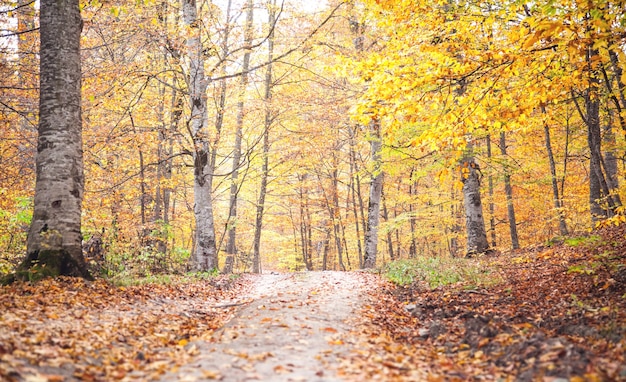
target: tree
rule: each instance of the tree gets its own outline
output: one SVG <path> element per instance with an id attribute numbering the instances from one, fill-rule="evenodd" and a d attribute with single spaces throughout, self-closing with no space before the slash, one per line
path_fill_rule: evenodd
<path id="1" fill-rule="evenodd" d="M 195 236 L 195 246 L 192 259 L 192 268 L 198 271 L 206 271 L 218 267 L 218 261 L 214 225 L 212 191 L 212 183 L 213 171 L 211 166 L 207 120 L 207 92 L 208 80 L 205 75 L 204 64 L 204 49 L 201 39 L 201 22 L 198 17 L 198 12 L 195 0 L 183 0 L 183 21 L 188 33 L 186 44 L 189 62 L 188 71 L 189 105 L 191 111 L 189 123 L 194 146 L 193 150 L 194 168 L 194 214 L 196 219 Z"/>
<path id="2" fill-rule="evenodd" d="M 363 268 L 374 268 L 376 264 L 378 236 L 378 231 L 380 219 L 380 212 L 382 192 L 384 175 L 381 167 L 382 157 L 381 159 L 382 140 L 380 130 L 380 122 L 374 119 L 370 124 L 370 134 L 371 158 L 374 168 L 372 169 L 368 207 L 368 212 L 367 225 L 365 235 L 365 239 Z"/>
<path id="3" fill-rule="evenodd" d="M 489 247 L 486 234 L 482 205 L 480 190 L 480 169 L 474 158 L 471 143 L 468 147 L 467 152 L 462 161 L 461 168 L 462 173 L 461 177 L 463 184 L 463 193 L 465 210 L 467 238 L 467 255 L 470 255 L 485 252 Z"/>
<path id="4" fill-rule="evenodd" d="M 243 127 L 245 114 L 244 101 L 244 97 L 248 82 L 248 73 L 250 65 L 250 60 L 251 52 L 249 48 L 252 43 L 252 31 L 254 10 L 252 0 L 247 0 L 246 5 L 246 20 L 244 34 L 244 46 L 246 49 L 243 58 L 240 81 L 240 98 L 237 104 L 237 113 L 235 137 L 235 141 L 233 151 L 233 160 L 231 178 L 228 225 L 228 233 L 226 249 L 227 256 L 224 268 L 224 273 L 229 273 L 233 272 L 234 257 L 237 252 L 237 237 L 236 233 L 237 223 L 237 212 L 238 196 L 240 188 L 239 179 L 239 168 L 241 164 Z"/>
<path id="5" fill-rule="evenodd" d="M 81 73 L 80 40 L 82 22 L 78 0 L 42 0 L 40 7 L 40 89 L 38 139 L 36 162 L 36 180 L 33 217 L 27 240 L 27 257 L 18 269 L 18 276 L 25 277 L 28 271 L 53 276 L 63 275 L 90 278 L 82 252 L 81 217 L 81 206 L 84 190 L 81 111 Z"/>
<path id="6" fill-rule="evenodd" d="M 261 267 L 260 250 L 263 221 L 263 217 L 265 210 L 265 202 L 267 195 L 267 190 L 269 174 L 270 130 L 273 122 L 272 101 L 273 76 L 272 72 L 274 57 L 274 36 L 276 21 L 276 1 L 272 0 L 267 3 L 269 17 L 268 24 L 271 29 L 268 38 L 268 58 L 265 77 L 264 86 L 265 115 L 262 142 L 262 157 L 261 182 L 257 204 L 253 248 L 253 273 L 261 273 Z"/>
<path id="7" fill-rule="evenodd" d="M 515 210 L 513 202 L 513 189 L 511 183 L 511 177 L 509 169 L 505 168 L 504 178 L 505 192 L 506 197 L 508 218 L 509 222 L 510 232 L 512 247 L 515 250 L 520 248 L 519 240 L 518 236 L 516 219 L 515 214 Z M 506 136 L 505 132 L 501 132 L 500 137 L 500 149 L 503 156 L 507 156 L 506 141 Z"/>

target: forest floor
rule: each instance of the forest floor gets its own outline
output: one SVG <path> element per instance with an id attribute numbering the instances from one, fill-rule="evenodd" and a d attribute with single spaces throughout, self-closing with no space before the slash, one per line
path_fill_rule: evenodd
<path id="1" fill-rule="evenodd" d="M 593 235 L 475 260 L 494 279 L 487 286 L 466 281 L 432 289 L 421 279 L 400 287 L 384 281 L 378 275 L 362 272 L 316 272 L 254 275 L 118 288 L 105 281 L 88 282 L 74 279 L 45 280 L 36 284 L 20 283 L 0 288 L 0 380 L 37 382 L 135 380 L 189 381 L 212 380 L 235 381 L 324 381 L 349 380 L 416 381 L 601 381 L 626 380 L 626 227 L 602 230 Z"/>

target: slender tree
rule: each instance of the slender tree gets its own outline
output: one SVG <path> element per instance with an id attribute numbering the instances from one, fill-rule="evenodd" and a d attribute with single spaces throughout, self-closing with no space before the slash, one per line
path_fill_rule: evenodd
<path id="1" fill-rule="evenodd" d="M 271 105 L 273 78 L 272 72 L 274 56 L 274 29 L 276 21 L 276 0 L 271 0 L 268 4 L 269 23 L 271 31 L 268 37 L 268 64 L 266 68 L 264 101 L 266 109 L 265 113 L 263 137 L 263 151 L 261 181 L 257 205 L 253 249 L 253 273 L 261 273 L 260 249 L 262 228 L 263 219 L 269 174 L 269 153 L 270 147 L 269 136 L 270 128 L 273 122 L 273 115 L 271 109 Z"/>
<path id="2" fill-rule="evenodd" d="M 238 197 L 240 185 L 239 182 L 239 168 L 241 164 L 243 128 L 245 113 L 244 96 L 248 83 L 248 73 L 250 65 L 251 50 L 249 48 L 252 43 L 252 33 L 254 9 L 252 0 L 247 0 L 246 5 L 246 18 L 244 44 L 246 48 L 243 58 L 242 69 L 242 73 L 240 79 L 240 98 L 237 104 L 237 113 L 235 139 L 235 144 L 233 150 L 233 159 L 231 179 L 229 210 L 228 233 L 226 249 L 227 256 L 223 272 L 229 273 L 233 272 L 234 256 L 237 251 L 237 237 L 236 233 L 238 212 L 237 211 Z"/>
<path id="3" fill-rule="evenodd" d="M 507 209 L 510 231 L 512 249 L 519 249 L 520 247 L 517 229 L 517 226 L 515 214 L 515 210 L 513 202 L 513 191 L 510 178 L 511 176 L 508 168 L 505 168 L 504 179 L 505 192 L 507 204 Z M 500 149 L 503 156 L 507 156 L 506 141 L 506 137 L 505 132 L 500 132 Z"/>

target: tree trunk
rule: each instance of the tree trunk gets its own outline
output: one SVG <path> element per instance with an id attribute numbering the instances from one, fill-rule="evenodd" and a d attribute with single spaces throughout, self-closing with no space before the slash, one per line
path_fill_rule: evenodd
<path id="1" fill-rule="evenodd" d="M 494 190 L 493 177 L 491 171 L 488 176 L 488 183 L 489 205 L 489 224 L 490 228 L 489 230 L 491 241 L 491 246 L 496 248 L 497 242 L 495 216 Z M 487 151 L 487 156 L 490 160 L 492 158 L 491 137 L 489 134 L 486 139 Z"/>
<path id="2" fill-rule="evenodd" d="M 513 201 L 513 193 L 510 178 L 510 173 L 508 167 L 505 170 L 504 178 L 505 192 L 507 203 L 507 209 L 509 224 L 512 248 L 515 250 L 520 248 L 515 215 L 515 211 Z M 506 137 L 504 132 L 500 132 L 500 147 L 501 153 L 505 158 L 507 154 L 506 149 Z"/>
<path id="3" fill-rule="evenodd" d="M 387 245 L 389 256 L 391 261 L 395 261 L 395 257 L 393 245 L 392 233 L 390 229 L 387 229 Z M 383 216 L 385 222 L 389 223 L 389 215 L 385 195 L 383 190 L 382 196 Z"/>
<path id="4" fill-rule="evenodd" d="M 299 193 L 300 205 L 300 226 L 301 246 L 303 261 L 308 271 L 312 271 L 312 240 L 311 236 L 312 232 L 308 198 L 308 190 L 305 185 L 307 174 L 297 176 L 300 183 Z"/>
<path id="5" fill-rule="evenodd" d="M 361 242 L 360 224 L 364 220 L 359 218 L 358 210 L 361 210 L 361 216 L 363 216 L 363 205 L 358 188 L 360 188 L 360 184 L 358 170 L 356 160 L 355 143 L 356 129 L 349 128 L 350 139 L 349 142 L 350 178 L 350 191 L 352 199 L 353 212 L 354 218 L 358 251 L 359 268 L 363 268 L 363 252 Z M 359 202 L 357 207 L 357 192 L 359 196 Z"/>
<path id="6" fill-rule="evenodd" d="M 346 269 L 343 260 L 343 250 L 341 230 L 343 226 L 341 219 L 339 203 L 339 195 L 338 186 L 339 180 L 338 178 L 337 161 L 336 157 L 333 153 L 333 170 L 331 174 L 332 194 L 332 206 L 329 211 L 332 215 L 333 229 L 335 238 L 335 242 L 340 270 L 345 271 Z"/>
<path id="7" fill-rule="evenodd" d="M 212 203 L 212 175 L 207 127 L 207 97 L 206 92 L 208 83 L 205 77 L 203 53 L 200 29 L 201 23 L 197 15 L 197 9 L 195 0 L 183 0 L 183 21 L 188 33 L 186 44 L 189 61 L 189 75 L 188 82 L 191 114 L 189 124 L 194 146 L 194 212 L 196 224 L 195 229 L 195 246 L 192 258 L 192 269 L 196 271 L 210 271 L 218 266 Z"/>
<path id="8" fill-rule="evenodd" d="M 363 269 L 374 268 L 376 263 L 378 236 L 378 232 L 380 217 L 380 209 L 383 180 L 383 174 L 381 166 L 381 157 L 382 141 L 380 131 L 380 122 L 374 119 L 370 125 L 371 136 L 370 137 L 371 159 L 373 166 L 368 207 L 368 213 L 367 228 L 365 234 L 365 248 Z"/>
<path id="9" fill-rule="evenodd" d="M 603 160 L 601 152 L 601 137 L 600 118 L 599 81 L 597 68 L 595 68 L 591 58 L 598 54 L 595 49 L 589 48 L 587 53 L 588 73 L 588 87 L 584 95 L 585 107 L 585 114 L 579 107 L 579 112 L 587 125 L 588 139 L 588 144 L 590 151 L 590 179 L 589 184 L 590 194 L 589 198 L 590 202 L 590 210 L 593 222 L 603 219 L 612 215 L 616 206 L 617 206 L 613 197 L 610 193 L 603 169 Z"/>
<path id="10" fill-rule="evenodd" d="M 269 151 L 270 147 L 269 140 L 269 132 L 273 121 L 273 117 L 271 109 L 272 83 L 273 79 L 272 69 L 274 41 L 274 27 L 276 20 L 275 0 L 269 2 L 269 25 L 273 27 L 268 38 L 268 62 L 265 81 L 265 115 L 263 139 L 263 161 L 260 186 L 255 225 L 253 249 L 253 273 L 261 273 L 260 252 L 260 248 L 264 207 L 267 190 L 267 186 L 269 174 Z"/>
<path id="11" fill-rule="evenodd" d="M 409 205 L 410 222 L 411 242 L 409 248 L 409 258 L 415 258 L 417 255 L 417 248 L 416 225 L 416 211 L 414 211 L 413 195 L 417 195 L 418 182 L 413 180 L 413 174 L 416 168 L 412 167 L 411 172 L 409 187 L 409 194 L 410 198 Z"/>
<path id="12" fill-rule="evenodd" d="M 550 168 L 553 198 L 554 205 L 558 215 L 559 223 L 559 231 L 562 236 L 568 235 L 568 231 L 563 211 L 563 202 L 559 190 L 556 169 L 556 164 L 551 144 L 550 129 L 547 123 L 545 123 L 544 128 L 546 147 Z M 545 107 L 542 106 L 542 112 L 545 113 Z"/>
<path id="13" fill-rule="evenodd" d="M 227 256 L 223 272 L 229 273 L 233 272 L 234 257 L 237 252 L 236 230 L 237 226 L 237 209 L 239 186 L 239 169 L 241 161 L 243 128 L 245 114 L 244 101 L 244 97 L 248 83 L 248 72 L 250 65 L 250 60 L 251 52 L 247 48 L 243 56 L 242 73 L 240 79 L 240 98 L 237 104 L 237 116 L 236 123 L 235 142 L 233 150 L 233 159 L 231 179 L 229 209 L 228 234 L 226 249 Z M 252 41 L 252 28 L 254 8 L 252 0 L 247 0 L 246 5 L 246 21 L 244 43 L 246 47 L 250 46 Z"/>
<path id="14" fill-rule="evenodd" d="M 53 276 L 66 275 L 91 279 L 82 252 L 81 217 L 81 206 L 84 190 L 82 139 L 80 34 L 82 29 L 82 22 L 78 0 L 42 0 L 40 4 L 40 90 L 38 139 L 36 163 L 36 179 L 33 215 L 27 241 L 27 257 L 18 269 L 17 278 L 27 278 L 37 271 L 37 276 Z"/>
<path id="15" fill-rule="evenodd" d="M 472 147 L 468 145 L 467 152 L 462 161 L 462 168 L 461 177 L 463 184 L 463 190 L 466 221 L 467 243 L 467 256 L 484 252 L 488 250 L 489 246 L 486 235 L 482 206 L 480 191 L 480 172 L 478 164 L 475 161 L 472 151 Z"/>
<path id="16" fill-rule="evenodd" d="M 619 200 L 619 195 L 618 191 L 619 189 L 618 166 L 618 160 L 616 154 L 616 138 L 612 126 L 613 114 L 612 110 L 609 110 L 608 115 L 609 117 L 605 126 L 602 137 L 602 140 L 606 148 L 604 151 L 604 161 L 608 187 L 617 205 L 621 205 L 621 200 Z"/>

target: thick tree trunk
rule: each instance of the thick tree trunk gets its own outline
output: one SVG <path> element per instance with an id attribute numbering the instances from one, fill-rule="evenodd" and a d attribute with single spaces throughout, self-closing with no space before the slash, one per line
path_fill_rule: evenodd
<path id="1" fill-rule="evenodd" d="M 509 168 L 505 168 L 504 180 L 506 200 L 507 200 L 507 209 L 509 224 L 512 248 L 515 250 L 520 248 L 515 215 L 515 211 L 513 201 L 513 192 L 510 179 L 510 173 L 508 169 Z M 506 157 L 507 154 L 506 149 L 506 137 L 504 132 L 500 132 L 500 146 L 501 154 Z"/>
<path id="2" fill-rule="evenodd" d="M 191 268 L 196 271 L 210 271 L 218 266 L 212 203 L 212 174 L 207 126 L 207 81 L 204 70 L 203 49 L 200 37 L 200 22 L 197 16 L 197 9 L 195 0 L 183 0 L 183 21 L 188 33 L 186 44 L 189 61 L 189 74 L 188 82 L 191 114 L 189 123 L 194 144 L 194 212 L 196 224 L 195 231 L 195 246 L 193 254 Z"/>
<path id="3" fill-rule="evenodd" d="M 37 276 L 53 276 L 64 275 L 91 278 L 86 266 L 82 251 L 81 218 L 81 206 L 84 189 L 82 142 L 80 37 L 82 26 L 78 0 L 42 0 L 40 4 L 40 33 L 41 37 L 40 62 L 40 90 L 38 140 L 36 163 L 36 179 L 33 216 L 27 240 L 27 257 L 18 269 L 18 278 L 27 278 L 32 270 L 37 270 Z"/>
<path id="4" fill-rule="evenodd" d="M 479 253 L 484 253 L 489 247 L 486 235 L 480 191 L 480 176 L 479 167 L 471 153 L 472 149 L 468 146 L 468 152 L 463 159 L 461 176 L 463 184 L 463 190 L 466 221 L 467 245 L 467 256 Z"/>
<path id="5" fill-rule="evenodd" d="M 233 271 L 234 258 L 237 252 L 237 242 L 236 238 L 237 220 L 237 210 L 239 187 L 239 169 L 241 162 L 243 128 L 245 113 L 244 97 L 248 83 L 248 72 L 250 65 L 250 60 L 251 52 L 247 48 L 243 57 L 242 72 L 240 80 L 240 98 L 237 104 L 237 116 L 236 123 L 235 142 L 233 150 L 233 159 L 231 179 L 229 209 L 228 235 L 226 249 L 227 256 L 223 272 L 230 273 Z M 252 0 L 247 0 L 246 5 L 246 21 L 244 43 L 245 46 L 250 46 L 252 41 L 252 29 L 254 9 Z"/>
<path id="6" fill-rule="evenodd" d="M 369 198 L 367 228 L 365 234 L 365 248 L 363 269 L 374 268 L 376 264 L 378 237 L 378 232 L 380 217 L 380 212 L 383 178 L 381 151 L 382 149 L 382 141 L 380 131 L 380 122 L 376 120 L 371 122 L 370 129 L 371 134 L 370 138 L 371 154 L 371 159 L 373 166 Z"/>

